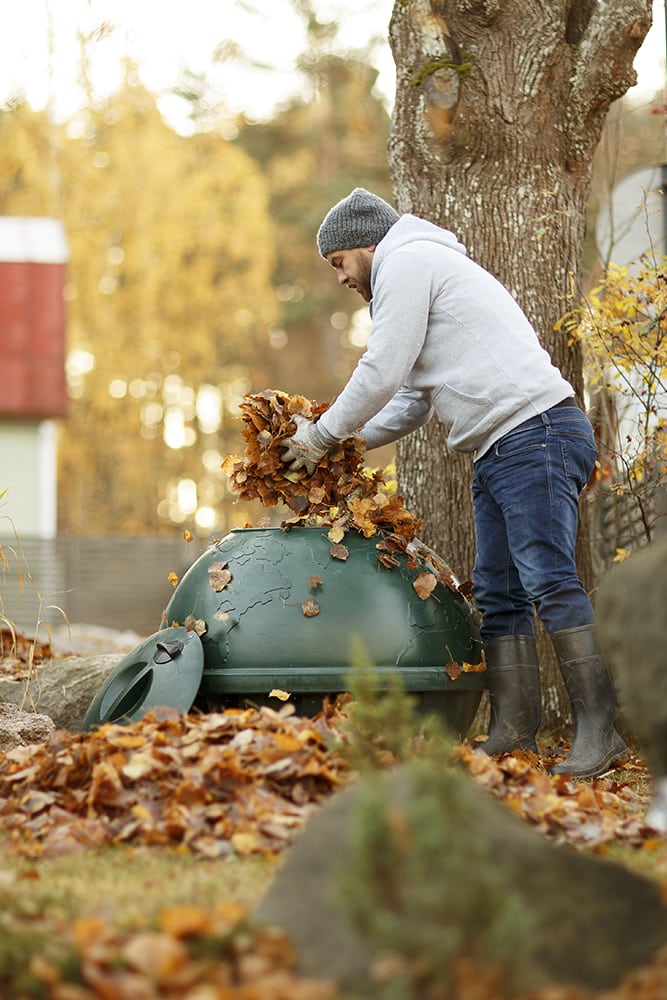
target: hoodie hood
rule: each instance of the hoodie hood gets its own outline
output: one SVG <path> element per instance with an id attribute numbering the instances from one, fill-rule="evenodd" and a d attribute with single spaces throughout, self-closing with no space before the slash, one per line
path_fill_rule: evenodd
<path id="1" fill-rule="evenodd" d="M 377 270 L 387 255 L 409 244 L 417 242 L 425 242 L 439 245 L 458 252 L 466 257 L 466 248 L 452 232 L 422 218 L 409 214 L 405 214 L 390 228 L 386 235 L 378 244 L 374 254 L 371 276 L 371 284 L 373 283 Z"/>

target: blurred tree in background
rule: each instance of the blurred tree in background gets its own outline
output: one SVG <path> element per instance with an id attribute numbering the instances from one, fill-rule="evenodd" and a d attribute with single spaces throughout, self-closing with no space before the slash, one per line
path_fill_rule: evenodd
<path id="1" fill-rule="evenodd" d="M 197 509 L 202 528 L 216 528 L 225 487 L 218 467 L 236 430 L 233 424 L 237 402 L 250 383 L 252 366 L 261 380 L 265 331 L 276 315 L 271 280 L 273 236 L 267 212 L 268 196 L 263 178 L 248 157 L 212 130 L 184 138 L 167 127 L 156 109 L 155 100 L 129 73 L 124 88 L 92 113 L 81 135 L 70 144 L 65 193 L 65 214 L 74 262 L 70 292 L 70 378 L 76 405 L 64 430 L 61 454 L 61 484 L 69 500 L 62 512 L 64 530 L 143 532 L 172 529 L 173 522 L 192 522 Z"/>
<path id="2" fill-rule="evenodd" d="M 266 182 L 250 157 L 212 130 L 183 138 L 165 125 L 150 94 L 129 67 L 123 88 L 100 105 L 91 107 L 76 129 L 55 129 L 44 117 L 19 108 L 4 124 L 4 149 L 14 150 L 15 164 L 1 192 L 4 214 L 42 214 L 52 212 L 53 189 L 49 168 L 56 167 L 56 190 L 70 245 L 71 260 L 68 286 L 68 378 L 73 407 L 60 432 L 59 529 L 68 534 L 173 532 L 175 523 L 193 524 L 196 510 L 203 530 L 222 527 L 219 516 L 226 485 L 219 466 L 226 453 L 238 443 L 237 403 L 251 384 L 264 385 L 271 377 L 264 350 L 267 330 L 276 318 L 276 302 L 271 280 L 274 257 Z M 53 165 L 41 153 L 50 146 L 56 147 Z"/>
<path id="3" fill-rule="evenodd" d="M 377 72 L 363 63 L 332 56 L 309 59 L 307 66 L 313 94 L 307 99 L 297 98 L 268 122 L 241 127 L 237 143 L 259 163 L 270 190 L 270 211 L 276 234 L 276 264 L 274 280 L 281 313 L 280 325 L 271 335 L 277 350 L 274 371 L 282 389 L 325 401 L 342 386 L 366 341 L 368 309 L 358 309 L 358 296 L 346 295 L 337 287 L 335 275 L 318 254 L 315 235 L 328 208 L 356 186 L 365 186 L 392 200 L 386 156 L 389 117 L 379 97 L 372 94 Z"/>

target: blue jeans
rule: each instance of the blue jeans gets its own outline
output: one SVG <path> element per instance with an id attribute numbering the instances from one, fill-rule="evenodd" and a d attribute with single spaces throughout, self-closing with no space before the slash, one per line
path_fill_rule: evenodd
<path id="1" fill-rule="evenodd" d="M 593 607 L 577 574 L 574 556 L 580 494 L 594 468 L 597 451 L 591 425 L 585 414 L 576 406 L 559 406 L 529 419 L 496 442 L 474 465 L 473 494 L 477 548 L 473 580 L 475 600 L 482 615 L 482 639 L 513 635 L 533 635 L 533 608 L 549 633 L 594 623 Z"/>

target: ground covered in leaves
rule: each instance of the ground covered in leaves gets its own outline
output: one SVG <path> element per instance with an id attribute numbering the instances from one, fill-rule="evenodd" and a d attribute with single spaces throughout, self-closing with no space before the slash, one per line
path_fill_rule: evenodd
<path id="1" fill-rule="evenodd" d="M 278 857 L 314 810 L 352 776 L 343 754 L 347 701 L 308 718 L 266 708 L 182 716 L 172 710 L 160 710 L 129 726 L 107 725 L 92 733 L 57 732 L 51 743 L 18 748 L 0 758 L 0 831 L 6 849 L 39 864 L 40 858 L 121 843 L 129 847 L 170 844 L 205 858 L 257 854 Z M 153 926 L 136 930 L 120 929 L 97 917 L 80 919 L 62 931 L 73 956 L 66 968 L 35 955 L 25 973 L 28 992 L 2 995 L 48 996 L 58 1000 L 86 1000 L 91 997 L 168 997 L 315 1000 L 337 996 L 331 983 L 303 981 L 293 973 L 294 955 L 282 933 L 252 928 L 246 908 L 223 900 L 214 910 L 193 906 L 173 907 L 162 912 Z M 563 776 L 549 776 L 535 756 L 517 754 L 493 760 L 471 746 L 460 745 L 455 754 L 472 778 L 548 837 L 581 849 L 603 852 L 620 843 L 632 851 L 660 855 L 667 879 L 665 844 L 642 822 L 648 803 L 646 771 L 641 761 L 631 760 L 626 770 L 589 782 L 574 782 Z M 495 997 L 462 966 L 457 1000 L 491 1000 Z M 623 990 L 604 994 L 610 1000 L 656 998 L 663 994 L 626 984 Z M 667 958 L 661 957 L 643 976 L 667 991 Z M 584 992 L 564 991 L 535 993 L 536 1000 L 578 1000 Z"/>

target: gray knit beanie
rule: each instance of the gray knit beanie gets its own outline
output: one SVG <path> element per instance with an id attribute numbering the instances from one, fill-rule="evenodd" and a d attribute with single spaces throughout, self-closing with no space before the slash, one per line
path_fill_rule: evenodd
<path id="1" fill-rule="evenodd" d="M 320 254 L 324 257 L 334 251 L 367 247 L 378 243 L 398 220 L 399 216 L 393 208 L 380 197 L 362 188 L 355 188 L 348 196 L 340 201 L 329 210 L 322 223 L 317 234 L 317 242 Z"/>

